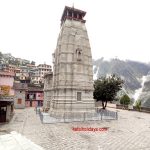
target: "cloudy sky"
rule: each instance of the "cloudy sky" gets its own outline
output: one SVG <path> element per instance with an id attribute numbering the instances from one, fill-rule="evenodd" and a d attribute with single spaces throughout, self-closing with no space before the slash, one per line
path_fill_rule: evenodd
<path id="1" fill-rule="evenodd" d="M 10 53 L 14 56 L 36 61 L 38 65 L 38 63 L 45 63 L 51 64 L 51 56 L 56 46 L 57 39 L 60 29 L 60 19 L 65 5 L 71 6 L 74 4 L 75 8 L 81 9 L 87 12 L 85 19 L 87 20 L 86 25 L 88 31 L 92 52 L 93 58 L 95 59 L 103 57 L 107 59 L 117 57 L 121 59 L 127 59 L 136 60 L 144 62 L 150 62 L 150 0 L 52 0 L 0 0 L 0 51 L 3 53 Z"/>

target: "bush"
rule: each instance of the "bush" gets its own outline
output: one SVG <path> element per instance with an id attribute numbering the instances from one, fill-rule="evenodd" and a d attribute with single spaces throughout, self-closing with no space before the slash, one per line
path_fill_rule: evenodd
<path id="1" fill-rule="evenodd" d="M 141 100 L 137 100 L 135 104 L 136 107 L 140 112 L 141 108 Z"/>
<path id="2" fill-rule="evenodd" d="M 131 101 L 129 96 L 126 94 L 122 96 L 120 100 L 120 104 L 127 105 L 129 105 Z"/>

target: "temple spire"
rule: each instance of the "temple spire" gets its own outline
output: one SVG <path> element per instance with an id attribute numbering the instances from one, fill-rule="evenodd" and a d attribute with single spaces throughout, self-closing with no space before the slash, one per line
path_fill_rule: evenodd
<path id="1" fill-rule="evenodd" d="M 58 39 L 55 52 L 54 53 L 53 78 L 50 75 L 45 82 L 47 86 L 45 89 L 45 98 L 49 104 L 50 111 L 49 112 L 53 117 L 57 117 L 61 118 L 65 115 L 71 115 L 72 112 L 80 117 L 79 112 L 81 113 L 89 111 L 89 112 L 94 111 L 93 86 L 93 78 L 92 59 L 91 50 L 88 36 L 84 20 L 83 19 L 86 13 L 85 11 L 71 7 L 65 6 L 61 19 L 62 25 L 60 33 Z M 46 100 L 45 103 L 46 105 Z"/>
<path id="2" fill-rule="evenodd" d="M 66 19 L 79 21 L 80 22 L 84 23 L 87 22 L 83 19 L 86 13 L 87 12 L 74 8 L 74 3 L 72 7 L 65 6 L 61 19 L 61 26 L 66 20 Z"/>

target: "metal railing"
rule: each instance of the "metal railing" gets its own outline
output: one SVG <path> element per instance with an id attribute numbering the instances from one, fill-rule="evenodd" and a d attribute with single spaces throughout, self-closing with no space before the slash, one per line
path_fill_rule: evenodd
<path id="1" fill-rule="evenodd" d="M 39 112 L 40 118 L 43 124 L 44 123 L 52 123 L 69 122 L 78 122 L 91 121 L 108 120 L 117 120 L 118 118 L 118 112 L 116 112 L 108 110 L 103 110 L 101 109 L 95 112 L 68 112 L 60 113 L 62 112 L 58 113 L 54 112 L 49 114 L 50 113 L 47 113 Z"/>

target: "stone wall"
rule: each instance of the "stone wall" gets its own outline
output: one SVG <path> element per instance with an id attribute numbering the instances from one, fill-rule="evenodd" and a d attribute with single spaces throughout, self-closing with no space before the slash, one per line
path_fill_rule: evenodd
<path id="1" fill-rule="evenodd" d="M 6 117 L 6 121 L 10 121 L 11 117 L 11 105 L 7 105 L 7 110 Z"/>
<path id="2" fill-rule="evenodd" d="M 116 104 L 116 109 L 124 109 L 128 110 L 129 109 L 128 105 Z M 148 107 L 141 107 L 140 112 L 145 112 L 150 113 L 150 108 Z M 133 106 L 133 109 L 132 110 L 136 111 L 140 111 L 135 107 L 137 106 Z"/>
<path id="3" fill-rule="evenodd" d="M 14 107 L 17 108 L 25 108 L 25 91 L 23 90 L 15 90 L 15 94 L 14 103 Z M 20 99 L 20 100 L 19 101 L 19 99 Z M 21 102 L 21 103 L 20 104 L 20 102 Z"/>
<path id="4" fill-rule="evenodd" d="M 46 108 L 50 108 L 50 106 L 53 94 L 52 87 L 53 82 L 52 84 L 53 80 L 53 74 L 51 73 L 46 75 L 45 74 L 44 81 L 44 100 L 43 107 Z"/>

